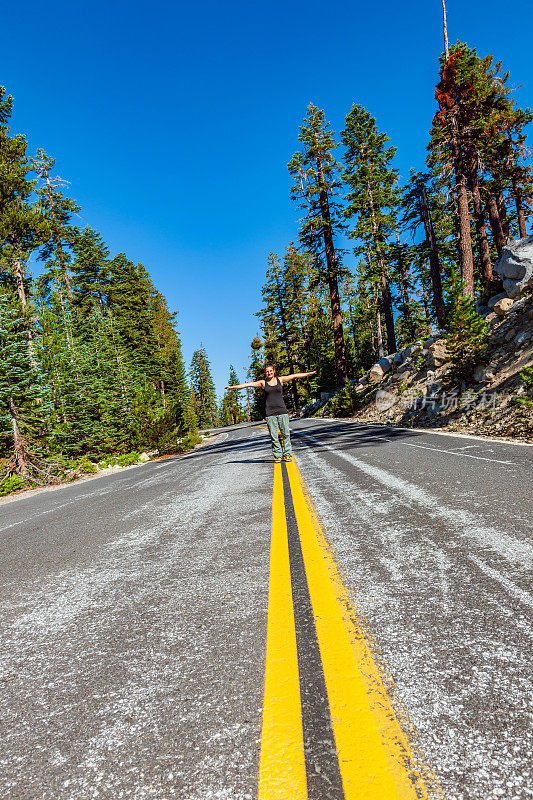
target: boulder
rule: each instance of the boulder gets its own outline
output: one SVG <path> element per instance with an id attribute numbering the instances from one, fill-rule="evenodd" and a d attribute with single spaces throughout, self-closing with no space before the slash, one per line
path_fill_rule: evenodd
<path id="1" fill-rule="evenodd" d="M 403 359 L 403 355 L 401 351 L 399 351 L 393 355 L 393 359 L 392 359 L 394 364 L 399 364 L 401 363 Z"/>
<path id="2" fill-rule="evenodd" d="M 533 234 L 511 242 L 503 248 L 500 256 L 494 266 L 494 270 L 503 280 L 503 287 L 508 297 L 515 298 L 529 288 L 533 288 Z"/>
<path id="3" fill-rule="evenodd" d="M 392 362 L 393 360 L 391 356 L 387 356 L 379 360 L 377 363 L 380 366 L 384 373 L 389 372 L 392 367 Z"/>
<path id="4" fill-rule="evenodd" d="M 379 362 L 373 366 L 369 372 L 369 379 L 370 383 L 374 384 L 378 383 L 382 380 L 385 373 Z"/>
<path id="5" fill-rule="evenodd" d="M 492 325 L 500 319 L 498 315 L 495 313 L 491 312 L 484 318 L 487 323 Z"/>
<path id="6" fill-rule="evenodd" d="M 502 299 L 507 297 L 507 296 L 506 292 L 503 292 L 496 295 L 495 295 L 488 300 L 487 305 L 491 310 L 497 302 Z"/>
<path id="7" fill-rule="evenodd" d="M 515 344 L 519 347 L 525 345 L 531 338 L 531 333 L 527 331 L 525 331 L 520 333 L 516 336 L 514 340 Z"/>
<path id="8" fill-rule="evenodd" d="M 446 345 L 446 341 L 442 339 L 433 343 L 429 348 L 429 352 L 433 363 L 435 367 L 441 366 L 449 360 L 449 354 Z"/>
<path id="9" fill-rule="evenodd" d="M 486 368 L 481 365 L 476 367 L 473 373 L 473 378 L 475 382 L 479 383 L 484 381 L 486 377 Z"/>
<path id="10" fill-rule="evenodd" d="M 504 316 L 512 307 L 514 303 L 512 299 L 508 297 L 504 297 L 499 300 L 494 304 L 493 308 L 493 312 L 500 316 Z"/>
<path id="11" fill-rule="evenodd" d="M 149 461 L 150 461 L 150 456 L 145 452 L 141 453 L 138 460 L 139 463 L 145 463 Z"/>

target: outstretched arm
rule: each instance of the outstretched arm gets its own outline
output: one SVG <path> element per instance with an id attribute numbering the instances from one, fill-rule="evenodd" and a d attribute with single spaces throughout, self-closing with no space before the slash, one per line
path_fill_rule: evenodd
<path id="1" fill-rule="evenodd" d="M 239 384 L 240 385 L 226 386 L 225 389 L 228 390 L 237 390 L 245 388 L 264 388 L 264 380 L 260 380 L 254 382 Z"/>
<path id="2" fill-rule="evenodd" d="M 287 382 L 293 379 L 309 377 L 313 375 L 317 374 L 317 370 L 309 372 L 292 374 L 280 377 L 280 381 L 283 383 Z"/>

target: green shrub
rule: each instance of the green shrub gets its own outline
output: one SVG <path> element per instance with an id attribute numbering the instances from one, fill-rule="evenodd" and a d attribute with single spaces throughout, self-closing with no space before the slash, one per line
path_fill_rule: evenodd
<path id="1" fill-rule="evenodd" d="M 0 497 L 5 496 L 16 491 L 20 489 L 25 485 L 26 481 L 22 478 L 18 476 L 13 475 L 5 479 L 0 485 Z"/>
<path id="2" fill-rule="evenodd" d="M 98 467 L 94 464 L 86 457 L 83 457 L 78 463 L 77 468 L 81 470 L 84 473 L 89 474 L 93 474 L 98 471 Z"/>
<path id="3" fill-rule="evenodd" d="M 116 466 L 122 466 L 120 467 L 129 466 L 138 463 L 140 455 L 138 451 L 131 451 L 133 452 L 116 455 L 110 455 L 101 460 L 98 465 L 101 469 Z"/>
<path id="4" fill-rule="evenodd" d="M 182 440 L 179 446 L 179 449 L 185 451 L 194 448 L 198 444 L 202 442 L 201 438 L 197 436 L 189 434 Z"/>
<path id="5" fill-rule="evenodd" d="M 327 402 L 328 411 L 334 415 L 343 416 L 347 416 L 355 411 L 359 404 L 359 399 L 355 387 L 348 383 Z"/>
<path id="6" fill-rule="evenodd" d="M 120 455 L 116 459 L 116 463 L 120 466 L 129 466 L 138 463 L 140 455 L 140 453 L 136 451 L 132 451 L 132 452 Z"/>
<path id="7" fill-rule="evenodd" d="M 517 402 L 522 405 L 533 406 L 533 367 L 527 367 L 519 374 L 526 392 L 517 398 Z"/>
<path id="8" fill-rule="evenodd" d="M 477 314 L 473 300 L 463 295 L 461 291 L 456 295 L 454 304 L 449 317 L 449 333 L 447 339 L 447 348 L 450 355 L 450 371 L 453 376 L 460 379 L 469 378 L 473 368 L 479 361 L 486 347 L 488 339 L 489 327 L 483 318 Z"/>

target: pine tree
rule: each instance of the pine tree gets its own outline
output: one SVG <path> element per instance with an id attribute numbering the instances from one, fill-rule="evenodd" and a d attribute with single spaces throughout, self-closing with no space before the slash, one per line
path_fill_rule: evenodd
<path id="1" fill-rule="evenodd" d="M 450 161 L 453 166 L 457 210 L 459 253 L 464 293 L 473 299 L 475 279 L 468 191 L 471 190 L 480 264 L 480 277 L 486 284 L 492 280 L 492 269 L 484 215 L 481 175 L 487 151 L 492 149 L 510 106 L 508 96 L 510 89 L 505 85 L 509 74 L 500 75 L 501 63 L 494 64 L 492 55 L 481 59 L 474 49 L 460 42 L 450 48 L 448 57 L 441 59 L 440 81 L 435 90 L 440 111 L 434 117 L 431 135 L 429 164 L 446 169 Z M 501 219 L 494 196 L 489 192 L 487 206 L 492 228 L 496 233 L 496 245 L 501 248 L 505 236 L 501 228 Z"/>
<path id="2" fill-rule="evenodd" d="M 262 288 L 264 308 L 258 315 L 262 319 L 267 339 L 269 338 L 268 334 L 272 332 L 277 352 L 271 356 L 279 371 L 288 369 L 289 373 L 296 373 L 296 362 L 294 322 L 290 314 L 289 303 L 292 307 L 291 296 L 294 287 L 286 280 L 285 271 L 281 266 L 277 255 L 271 252 L 268 258 L 267 281 Z M 298 390 L 296 386 L 296 381 L 292 381 L 292 395 L 295 409 L 299 407 Z M 282 354 L 283 364 L 279 362 Z"/>
<path id="3" fill-rule="evenodd" d="M 375 342 L 373 323 L 376 311 L 370 299 L 373 287 L 369 282 L 366 269 L 359 263 L 355 268 L 355 274 L 347 274 L 343 282 L 343 301 L 347 311 L 353 351 L 353 374 L 358 375 L 362 374 L 369 369 L 376 360 L 378 354 Z"/>
<path id="4" fill-rule="evenodd" d="M 69 266 L 71 258 L 70 250 L 74 240 L 78 234 L 76 227 L 72 224 L 72 216 L 81 210 L 74 200 L 65 196 L 62 191 L 69 183 L 58 176 L 52 176 L 51 172 L 55 165 L 55 160 L 47 155 L 41 148 L 37 152 L 37 159 L 33 160 L 33 168 L 42 182 L 37 192 L 39 209 L 45 214 L 50 226 L 50 235 L 45 243 L 40 256 L 47 264 L 47 269 L 58 273 L 63 283 L 68 300 L 72 302 L 73 296 L 69 273 Z"/>
<path id="5" fill-rule="evenodd" d="M 201 345 L 200 349 L 196 350 L 193 354 L 191 362 L 190 375 L 191 386 L 194 392 L 195 411 L 200 427 L 203 428 L 215 427 L 217 424 L 217 405 L 215 389 L 212 377 L 210 365 L 205 348 Z"/>
<path id="6" fill-rule="evenodd" d="M 8 124 L 12 109 L 12 97 L 5 97 L 5 89 L 0 86 L 0 281 L 16 292 L 23 323 L 27 345 L 31 358 L 34 362 L 33 349 L 32 313 L 29 288 L 30 284 L 27 274 L 27 263 L 31 253 L 49 236 L 49 230 L 41 211 L 30 203 L 36 182 L 32 175 L 32 164 L 26 153 L 27 146 L 25 138 L 20 135 L 11 136 Z"/>
<path id="7" fill-rule="evenodd" d="M 107 296 L 109 285 L 109 251 L 100 234 L 87 226 L 82 232 L 72 238 L 74 258 L 70 266 L 71 277 L 69 281 L 71 289 L 71 300 L 82 318 L 92 313 L 94 309 L 99 308 L 101 312 L 108 306 Z"/>
<path id="8" fill-rule="evenodd" d="M 154 328 L 154 296 L 155 288 L 144 266 L 140 263 L 136 265 L 121 253 L 108 262 L 109 272 L 109 281 L 107 289 L 107 297 L 108 307 L 113 317 L 118 337 L 127 350 L 129 362 L 138 374 L 151 380 L 155 390 L 159 393 L 158 383 L 161 378 L 162 366 L 157 338 Z"/>
<path id="9" fill-rule="evenodd" d="M 346 118 L 345 127 L 340 136 L 346 149 L 344 159 L 345 169 L 343 177 L 350 190 L 346 196 L 347 206 L 344 213 L 347 219 L 356 218 L 356 224 L 349 234 L 351 238 L 358 239 L 363 243 L 355 251 L 361 254 L 370 251 L 377 265 L 380 283 L 383 308 L 386 323 L 388 352 L 396 352 L 396 344 L 390 279 L 391 269 L 388 264 L 390 249 L 387 239 L 396 229 L 396 215 L 399 204 L 399 194 L 397 186 L 398 172 L 391 165 L 397 148 L 385 146 L 389 140 L 385 134 L 378 131 L 375 119 L 362 106 L 354 104 Z"/>
<path id="10" fill-rule="evenodd" d="M 450 313 L 449 330 L 447 341 L 447 348 L 450 354 L 450 360 L 454 376 L 458 378 L 468 378 L 471 374 L 472 370 L 484 352 L 487 343 L 489 327 L 483 318 L 476 313 L 474 301 L 456 289 L 454 293 L 454 302 Z"/>
<path id="11" fill-rule="evenodd" d="M 438 234 L 437 220 L 442 220 L 442 208 L 439 208 L 437 193 L 429 192 L 430 176 L 419 173 L 411 172 L 410 180 L 403 189 L 402 204 L 403 213 L 402 222 L 404 229 L 410 230 L 413 236 L 421 226 L 425 236 L 425 241 L 418 246 L 419 253 L 422 259 L 428 258 L 434 308 L 439 326 L 444 329 L 446 323 L 446 310 L 443 292 L 441 268 L 441 253 L 438 251 L 443 249 L 442 234 L 442 225 Z"/>
<path id="12" fill-rule="evenodd" d="M 229 415 L 230 422 L 224 424 L 236 424 L 242 421 L 244 416 L 241 406 L 238 390 L 228 390 L 225 395 L 223 403 L 224 403 L 224 409 Z M 230 364 L 229 373 L 228 385 L 238 385 L 239 381 L 234 367 Z"/>
<path id="13" fill-rule="evenodd" d="M 304 247 L 315 255 L 316 262 L 325 278 L 329 295 L 333 332 L 336 384 L 342 387 L 348 379 L 338 281 L 340 267 L 339 254 L 336 250 L 335 238 L 343 229 L 340 206 L 336 199 L 340 190 L 339 165 L 333 154 L 337 145 L 323 111 L 310 104 L 298 138 L 302 145 L 302 150 L 295 153 L 288 165 L 289 171 L 294 180 L 290 195 L 306 213 L 300 227 L 300 239 Z"/>
<path id="14" fill-rule="evenodd" d="M 7 475 L 16 475 L 24 479 L 36 477 L 37 468 L 31 456 L 25 434 L 28 433 L 37 398 L 36 393 L 37 376 L 31 362 L 28 351 L 26 335 L 13 299 L 4 291 L 0 296 L 0 434 L 4 440 L 9 438 L 11 445 L 11 457 L 7 465 Z"/>

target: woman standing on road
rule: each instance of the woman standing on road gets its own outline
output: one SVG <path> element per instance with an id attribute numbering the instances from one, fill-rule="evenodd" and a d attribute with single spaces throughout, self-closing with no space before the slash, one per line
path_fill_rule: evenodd
<path id="1" fill-rule="evenodd" d="M 265 379 L 233 386 L 226 386 L 224 389 L 263 388 L 266 394 L 266 420 L 270 436 L 273 456 L 276 463 L 281 462 L 283 456 L 285 461 L 292 461 L 292 450 L 290 438 L 289 418 L 282 394 L 282 385 L 293 379 L 309 377 L 316 374 L 316 371 L 286 375 L 276 378 L 274 365 L 268 364 L 265 368 Z"/>

